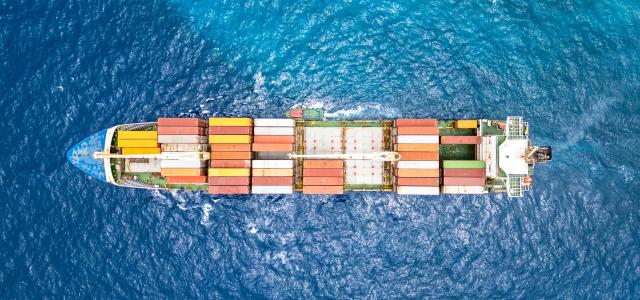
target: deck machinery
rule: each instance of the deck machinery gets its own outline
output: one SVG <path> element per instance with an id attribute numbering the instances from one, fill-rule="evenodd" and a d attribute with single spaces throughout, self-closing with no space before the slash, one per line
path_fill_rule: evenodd
<path id="1" fill-rule="evenodd" d="M 214 118 L 207 120 L 188 118 L 161 118 L 156 122 L 117 125 L 99 132 L 83 140 L 68 151 L 67 156 L 70 162 L 91 177 L 118 186 L 148 189 L 175 189 L 207 191 L 212 194 L 286 194 L 298 192 L 309 194 L 341 194 L 345 192 L 373 191 L 420 195 L 506 193 L 511 197 L 520 197 L 530 189 L 535 164 L 549 161 L 552 157 L 551 147 L 532 145 L 528 137 L 529 125 L 520 117 L 508 117 L 504 120 L 444 120 L 422 119 L 372 120 L 325 120 L 321 110 L 313 109 L 291 110 L 284 119 Z"/>

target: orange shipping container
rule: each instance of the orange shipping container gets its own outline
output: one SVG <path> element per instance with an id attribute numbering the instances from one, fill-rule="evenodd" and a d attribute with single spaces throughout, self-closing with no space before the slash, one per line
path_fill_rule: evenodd
<path id="1" fill-rule="evenodd" d="M 167 184 L 206 184 L 207 182 L 207 177 L 205 176 L 170 176 L 172 177 L 167 177 Z"/>
<path id="2" fill-rule="evenodd" d="M 305 186 L 308 185 L 312 186 L 315 185 L 343 185 L 344 181 L 343 177 L 304 177 L 303 179 L 303 183 Z"/>
<path id="3" fill-rule="evenodd" d="M 262 176 L 269 177 L 276 176 L 274 177 L 281 176 L 289 176 L 289 177 L 293 176 L 293 169 L 252 169 L 252 175 L 255 176 Z"/>
<path id="4" fill-rule="evenodd" d="M 401 157 L 400 159 L 403 160 L 431 160 L 429 161 L 439 160 L 439 152 L 399 152 Z"/>
<path id="5" fill-rule="evenodd" d="M 159 126 L 157 130 L 159 135 L 205 135 L 205 131 L 204 127 L 163 127 Z"/>
<path id="6" fill-rule="evenodd" d="M 321 168 L 319 169 L 326 168 L 324 169 L 330 168 L 341 169 L 344 167 L 343 160 L 304 160 L 303 165 L 304 168 Z"/>
<path id="7" fill-rule="evenodd" d="M 209 127 L 209 134 L 212 135 L 230 134 L 231 135 L 247 135 L 252 133 L 252 127 L 248 126 L 228 126 L 230 127 L 224 126 L 212 126 L 214 127 Z"/>
<path id="8" fill-rule="evenodd" d="M 437 144 L 396 144 L 396 151 L 403 152 L 435 152 L 439 151 L 439 145 Z"/>
<path id="9" fill-rule="evenodd" d="M 294 136 L 254 136 L 254 142 L 257 143 L 261 143 L 280 144 L 292 144 L 296 141 Z"/>
<path id="10" fill-rule="evenodd" d="M 219 152 L 222 151 L 227 151 L 234 152 L 238 151 L 243 152 L 250 152 L 251 150 L 251 144 L 241 144 L 235 143 L 233 144 L 211 144 L 211 151 Z"/>
<path id="11" fill-rule="evenodd" d="M 211 194 L 249 194 L 250 192 L 250 187 L 248 186 L 209 186 L 208 189 L 208 193 Z"/>
<path id="12" fill-rule="evenodd" d="M 163 177 L 178 176 L 197 176 L 204 175 L 205 171 L 204 169 L 198 168 L 164 168 L 160 170 Z"/>
<path id="13" fill-rule="evenodd" d="M 441 136 L 440 144 L 480 144 L 481 142 L 481 137 L 479 136 Z"/>
<path id="14" fill-rule="evenodd" d="M 254 152 L 289 152 L 293 151 L 293 145 L 291 144 L 268 144 L 254 143 L 252 146 Z"/>
<path id="15" fill-rule="evenodd" d="M 159 118 L 157 123 L 159 127 L 204 127 L 205 123 L 205 120 L 196 118 Z"/>
<path id="16" fill-rule="evenodd" d="M 439 186 L 439 178 L 426 178 L 406 177 L 397 177 L 396 185 L 401 186 L 432 186 L 434 187 Z"/>
<path id="17" fill-rule="evenodd" d="M 437 127 L 397 127 L 397 134 L 400 135 L 438 135 L 439 133 L 439 128 Z"/>
<path id="18" fill-rule="evenodd" d="M 393 174 L 397 177 L 439 177 L 440 172 L 439 169 L 395 169 Z"/>
<path id="19" fill-rule="evenodd" d="M 343 177 L 344 173 L 344 169 L 324 169 L 304 168 L 303 171 L 303 176 L 306 177 Z"/>
<path id="20" fill-rule="evenodd" d="M 248 176 L 209 176 L 209 185 L 220 185 L 222 186 L 226 185 L 231 186 L 245 186 L 249 185 L 250 180 Z"/>
<path id="21" fill-rule="evenodd" d="M 437 125 L 437 120 L 435 119 L 397 119 L 396 122 L 396 127 L 436 127 Z"/>
<path id="22" fill-rule="evenodd" d="M 307 185 L 303 186 L 303 193 L 306 194 L 343 194 L 344 191 L 343 186 L 305 186 Z"/>
<path id="23" fill-rule="evenodd" d="M 281 176 L 275 177 L 270 177 L 264 176 L 266 177 L 252 177 L 252 185 L 257 186 L 289 186 L 293 185 L 293 177 L 279 177 Z"/>
<path id="24" fill-rule="evenodd" d="M 234 160 L 250 160 L 251 158 L 251 152 L 229 152 L 231 151 L 217 152 L 215 151 L 210 153 L 210 159 L 213 160 L 223 160 L 227 159 Z"/>
<path id="25" fill-rule="evenodd" d="M 210 167 L 215 168 L 250 168 L 251 166 L 251 160 L 211 160 L 210 163 Z"/>

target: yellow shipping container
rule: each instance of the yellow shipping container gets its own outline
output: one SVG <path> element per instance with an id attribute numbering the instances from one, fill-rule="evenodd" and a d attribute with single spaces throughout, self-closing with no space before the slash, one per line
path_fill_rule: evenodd
<path id="1" fill-rule="evenodd" d="M 122 147 L 141 148 L 157 148 L 158 146 L 157 140 L 126 140 L 118 139 L 117 146 L 118 147 Z"/>
<path id="2" fill-rule="evenodd" d="M 160 154 L 162 149 L 158 148 L 122 148 L 122 154 L 128 155 L 145 154 Z"/>
<path id="3" fill-rule="evenodd" d="M 253 169 L 252 171 L 254 176 L 258 177 L 259 176 L 286 176 L 288 177 L 293 176 L 293 169 Z"/>
<path id="4" fill-rule="evenodd" d="M 242 177 L 246 177 L 250 176 L 250 169 L 248 168 L 209 168 L 208 171 L 208 176 L 225 176 Z"/>
<path id="5" fill-rule="evenodd" d="M 474 129 L 478 127 L 478 121 L 476 120 L 457 120 L 456 123 L 456 128 L 463 129 Z"/>
<path id="6" fill-rule="evenodd" d="M 209 126 L 252 126 L 252 119 L 250 118 L 209 118 Z"/>
<path id="7" fill-rule="evenodd" d="M 204 175 L 204 173 L 203 169 L 199 168 L 164 168 L 160 170 L 163 177 L 172 176 L 199 176 Z"/>
<path id="8" fill-rule="evenodd" d="M 118 139 L 123 139 L 123 140 L 127 139 L 140 140 L 148 140 L 152 139 L 157 140 L 158 135 L 156 131 L 118 131 Z"/>
<path id="9" fill-rule="evenodd" d="M 209 135 L 209 143 L 212 144 L 225 144 L 240 143 L 244 144 L 251 143 L 251 136 L 249 135 Z"/>

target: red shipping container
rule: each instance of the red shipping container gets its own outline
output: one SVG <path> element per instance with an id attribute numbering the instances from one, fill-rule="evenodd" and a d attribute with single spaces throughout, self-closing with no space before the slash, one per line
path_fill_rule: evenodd
<path id="1" fill-rule="evenodd" d="M 213 185 L 218 185 L 222 186 L 226 185 L 233 186 L 237 186 L 241 185 L 242 186 L 249 185 L 250 180 L 249 177 L 231 176 L 209 176 L 209 180 L 208 183 L 210 186 Z"/>
<path id="2" fill-rule="evenodd" d="M 248 186 L 209 186 L 208 189 L 208 193 L 211 194 L 249 194 L 250 192 L 250 187 Z"/>
<path id="3" fill-rule="evenodd" d="M 158 130 L 158 135 L 205 135 L 205 128 L 203 127 L 174 127 L 176 126 L 168 127 L 160 127 L 159 125 Z"/>
<path id="4" fill-rule="evenodd" d="M 293 151 L 293 145 L 291 144 L 267 144 L 255 143 L 251 145 L 254 152 L 289 152 Z"/>
<path id="5" fill-rule="evenodd" d="M 209 134 L 212 135 L 222 135 L 226 134 L 233 135 L 247 135 L 252 133 L 252 127 L 248 126 L 243 126 L 239 127 L 235 126 L 211 126 L 213 127 L 209 127 Z"/>
<path id="6" fill-rule="evenodd" d="M 303 171 L 303 176 L 306 177 L 343 177 L 344 173 L 343 169 L 326 169 L 304 168 Z"/>
<path id="7" fill-rule="evenodd" d="M 482 169 L 444 169 L 444 176 L 447 177 L 464 177 L 483 178 L 485 177 L 486 171 L 483 167 Z"/>
<path id="8" fill-rule="evenodd" d="M 439 160 L 439 152 L 425 152 L 419 151 L 421 152 L 399 152 L 401 157 L 400 159 L 403 160 L 427 160 L 432 161 Z"/>
<path id="9" fill-rule="evenodd" d="M 211 151 L 220 152 L 220 151 L 237 152 L 237 151 L 244 152 L 250 152 L 251 150 L 251 144 L 241 144 L 233 143 L 231 144 L 210 144 L 211 146 Z"/>
<path id="10" fill-rule="evenodd" d="M 213 160 L 222 160 L 226 159 L 235 160 L 250 160 L 252 156 L 252 152 L 231 152 L 227 151 L 223 152 L 217 152 L 213 151 L 215 152 L 210 152 L 210 159 Z"/>
<path id="11" fill-rule="evenodd" d="M 211 160 L 209 165 L 213 168 L 250 168 L 251 166 L 251 160 Z"/>
<path id="12" fill-rule="evenodd" d="M 203 184 L 207 183 L 207 177 L 205 176 L 169 176 L 171 177 L 167 177 L 167 184 Z"/>
<path id="13" fill-rule="evenodd" d="M 446 186 L 481 186 L 485 185 L 485 180 L 484 178 L 462 177 L 444 177 L 443 184 Z"/>
<path id="14" fill-rule="evenodd" d="M 302 118 L 303 116 L 303 110 L 301 109 L 292 109 L 294 110 L 290 110 L 290 117 L 293 118 Z"/>
<path id="15" fill-rule="evenodd" d="M 344 181 L 343 177 L 304 177 L 303 179 L 303 183 L 305 186 L 308 185 L 312 186 L 317 185 L 317 186 L 322 185 L 328 185 L 332 186 L 339 185 L 343 185 Z"/>
<path id="16" fill-rule="evenodd" d="M 397 119 L 395 123 L 396 123 L 396 127 L 437 127 L 437 120 L 435 119 Z"/>
<path id="17" fill-rule="evenodd" d="M 261 143 L 280 144 L 292 144 L 296 141 L 294 136 L 254 136 L 254 142 L 257 143 Z"/>
<path id="18" fill-rule="evenodd" d="M 425 178 L 401 177 L 397 177 L 396 185 L 401 186 L 430 186 L 434 187 L 439 186 L 439 178 Z"/>
<path id="19" fill-rule="evenodd" d="M 257 186 L 292 186 L 293 184 L 293 177 L 283 177 L 277 176 L 279 177 L 252 177 L 252 185 Z"/>
<path id="20" fill-rule="evenodd" d="M 440 144 L 480 144 L 481 142 L 481 137 L 479 136 L 441 136 L 440 140 Z"/>
<path id="21" fill-rule="evenodd" d="M 327 169 L 327 168 L 331 169 L 335 168 L 336 169 L 340 169 L 344 167 L 343 160 L 312 160 L 306 159 L 308 160 L 304 160 L 303 165 L 304 168 L 318 168 L 323 169 L 321 168 Z"/>
<path id="22" fill-rule="evenodd" d="M 204 127 L 205 123 L 205 120 L 196 118 L 159 118 L 157 123 L 159 127 Z"/>
<path id="23" fill-rule="evenodd" d="M 400 135 L 439 135 L 439 128 L 437 127 L 397 127 L 397 134 Z"/>
<path id="24" fill-rule="evenodd" d="M 344 189 L 342 185 L 338 186 L 305 186 L 307 185 L 303 186 L 303 193 L 306 194 L 343 194 L 344 190 Z"/>

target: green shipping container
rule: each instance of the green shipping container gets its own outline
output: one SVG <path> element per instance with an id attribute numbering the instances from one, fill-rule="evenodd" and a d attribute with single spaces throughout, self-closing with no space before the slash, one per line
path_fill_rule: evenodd
<path id="1" fill-rule="evenodd" d="M 485 168 L 485 163 L 484 161 L 476 160 L 444 160 L 443 163 L 443 168 L 446 169 L 481 169 Z"/>

